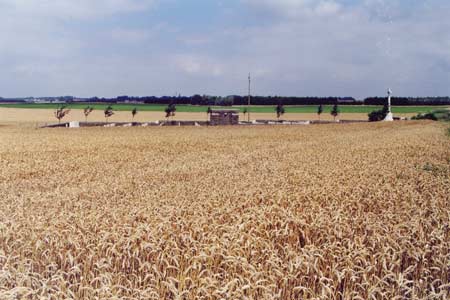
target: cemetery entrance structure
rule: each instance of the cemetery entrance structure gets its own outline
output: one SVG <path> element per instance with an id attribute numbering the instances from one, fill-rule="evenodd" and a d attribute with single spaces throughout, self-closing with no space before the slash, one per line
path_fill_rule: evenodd
<path id="1" fill-rule="evenodd" d="M 239 110 L 225 109 L 212 109 L 210 113 L 210 125 L 238 125 L 239 123 Z"/>

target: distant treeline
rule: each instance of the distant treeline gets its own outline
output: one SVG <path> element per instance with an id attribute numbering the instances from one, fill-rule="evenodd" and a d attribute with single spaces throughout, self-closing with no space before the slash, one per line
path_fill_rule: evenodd
<path id="1" fill-rule="evenodd" d="M 392 105 L 397 106 L 419 106 L 440 105 L 450 105 L 450 97 L 415 97 L 417 98 L 409 97 L 392 97 Z M 386 102 L 386 97 L 372 97 L 364 99 L 364 105 L 384 105 Z"/>
<path id="2" fill-rule="evenodd" d="M 139 99 L 147 104 L 171 104 L 169 103 L 211 106 L 221 106 L 244 105 L 248 105 L 248 96 L 230 96 L 224 97 L 195 95 L 190 97 L 182 97 L 184 96 L 176 97 L 143 97 Z M 336 103 L 357 105 L 362 103 L 350 97 L 341 98 L 337 97 L 288 97 L 266 96 L 251 96 L 251 105 L 276 105 L 280 103 L 287 105 L 305 105 L 328 104 L 334 104 Z M 120 101 L 125 100 L 119 96 L 118 100 Z"/>
<path id="3" fill-rule="evenodd" d="M 179 96 L 164 96 L 160 97 L 150 96 L 143 97 L 121 96 L 114 98 L 100 98 L 96 97 L 90 98 L 78 98 L 70 96 L 58 97 L 28 98 L 13 98 L 15 99 L 0 98 L 0 102 L 13 102 L 17 103 L 34 102 L 38 102 L 57 103 L 61 102 L 70 103 L 74 102 L 99 103 L 130 103 L 153 104 L 159 104 L 166 105 L 171 104 L 188 105 L 219 106 L 248 105 L 248 97 L 234 95 L 225 97 L 201 95 L 185 96 Z M 270 105 L 272 106 L 280 104 L 287 105 L 332 105 L 336 104 L 343 105 L 384 105 L 386 102 L 386 97 L 370 97 L 363 100 L 357 100 L 352 97 L 292 97 L 270 96 L 251 96 L 251 105 Z M 450 97 L 392 97 L 392 104 L 396 106 L 446 105 L 450 105 Z"/>

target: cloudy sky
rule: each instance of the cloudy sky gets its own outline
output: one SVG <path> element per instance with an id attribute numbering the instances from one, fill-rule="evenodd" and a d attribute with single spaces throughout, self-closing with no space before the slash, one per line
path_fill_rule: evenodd
<path id="1" fill-rule="evenodd" d="M 191 95 L 196 93 L 217 95 L 246 94 L 248 72 L 252 73 L 254 94 L 262 95 L 323 96 L 333 95 L 361 97 L 383 95 L 390 86 L 395 94 L 405 96 L 450 95 L 450 0 L 181 0 L 0 0 L 0 97 L 75 95 L 79 96 L 156 95 Z"/>

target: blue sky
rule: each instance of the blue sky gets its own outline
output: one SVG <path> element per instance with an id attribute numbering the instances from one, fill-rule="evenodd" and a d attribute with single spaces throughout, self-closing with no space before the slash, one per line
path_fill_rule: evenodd
<path id="1" fill-rule="evenodd" d="M 450 95 L 450 19 L 447 15 L 450 10 L 450 1 L 443 0 L 232 0 L 0 0 L 0 69 L 0 97 L 73 95 L 85 97 L 90 96 L 145 95 L 204 94 L 225 95 L 246 93 L 248 72 L 252 73 L 254 94 L 263 95 L 322 96 L 332 95 L 362 97 L 384 94 L 389 86 L 395 94 L 405 96 Z"/>

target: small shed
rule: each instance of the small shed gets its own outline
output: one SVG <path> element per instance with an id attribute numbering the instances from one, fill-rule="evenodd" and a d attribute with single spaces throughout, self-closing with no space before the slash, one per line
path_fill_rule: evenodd
<path id="1" fill-rule="evenodd" d="M 212 109 L 210 113 L 210 125 L 238 125 L 239 123 L 239 110 L 227 109 Z"/>

